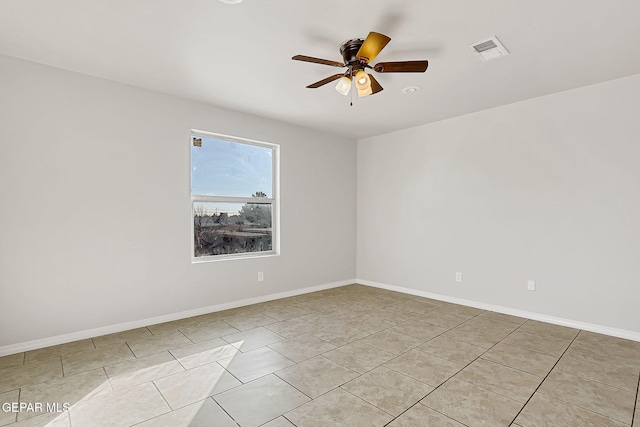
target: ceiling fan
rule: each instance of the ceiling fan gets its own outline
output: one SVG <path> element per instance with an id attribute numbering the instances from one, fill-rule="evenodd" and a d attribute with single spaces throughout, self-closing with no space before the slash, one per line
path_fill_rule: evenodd
<path id="1" fill-rule="evenodd" d="M 339 47 L 344 62 L 340 62 L 301 55 L 292 56 L 293 60 L 322 64 L 340 68 L 347 67 L 346 72 L 333 75 L 305 87 L 310 88 L 317 88 L 339 79 L 336 90 L 345 96 L 349 93 L 354 80 L 359 97 L 374 94 L 384 90 L 372 74 L 367 73 L 365 69 L 371 69 L 379 73 L 400 72 L 409 72 L 418 73 L 425 72 L 428 66 L 428 60 L 381 62 L 372 66 L 369 64 L 391 40 L 388 36 L 375 32 L 370 32 L 366 39 L 357 38 L 346 41 Z"/>

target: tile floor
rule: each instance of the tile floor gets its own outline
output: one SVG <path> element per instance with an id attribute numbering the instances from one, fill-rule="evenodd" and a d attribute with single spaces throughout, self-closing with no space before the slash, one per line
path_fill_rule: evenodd
<path id="1" fill-rule="evenodd" d="M 640 372 L 640 343 L 360 285 L 352 285 L 180 320 L 8 356 L 0 357 L 0 402 L 42 403 L 42 410 L 0 411 L 0 426 L 169 426 L 365 427 L 386 426 L 518 426 L 640 426 L 638 387 Z M 70 405 L 70 411 L 62 411 L 62 404 Z"/>

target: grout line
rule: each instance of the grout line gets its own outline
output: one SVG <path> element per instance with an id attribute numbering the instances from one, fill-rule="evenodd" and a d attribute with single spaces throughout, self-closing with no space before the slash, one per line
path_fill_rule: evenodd
<path id="1" fill-rule="evenodd" d="M 174 409 L 169 403 L 164 396 L 155 383 L 153 379 L 150 383 L 153 384 L 156 389 L 164 401 L 170 409 L 170 413 L 174 411 Z"/>
<path id="2" fill-rule="evenodd" d="M 522 325 L 520 325 L 512 331 L 499 341 L 494 344 L 479 355 L 477 356 L 448 378 L 419 400 L 416 404 L 420 403 L 421 399 L 422 400 L 434 392 L 451 379 L 453 378 L 459 373 L 465 369 L 470 365 L 481 358 L 481 357 L 509 336 L 518 330 Z M 483 313 L 479 313 L 479 314 L 465 321 L 458 325 L 448 329 L 442 333 L 436 336 L 425 342 L 425 343 L 430 341 L 438 337 L 451 330 L 456 328 L 461 325 L 481 315 L 486 312 L 486 309 Z M 402 415 L 406 412 L 412 407 L 416 405 L 414 404 L 409 408 L 401 413 L 398 417 L 394 418 L 394 420 Z M 481 388 L 482 388 L 492 393 L 502 396 L 502 395 L 486 389 L 477 385 L 474 386 Z M 517 417 L 522 410 L 526 404 L 527 403 L 525 403 L 520 410 L 516 415 L 516 419 Z M 456 340 L 451 338 L 454 341 L 461 342 L 467 344 L 472 345 L 474 344 L 467 343 L 463 341 Z M 434 357 L 439 357 L 426 352 L 425 353 L 430 355 Z M 441 414 L 448 418 L 453 419 L 445 414 Z M 425 404 L 429 409 L 436 410 L 426 405 Z M 556 364 L 557 364 L 560 358 L 557 359 Z M 460 423 L 462 424 L 460 421 L 456 420 L 455 421 Z M 541 385 L 544 380 L 543 378 L 543 380 L 538 387 Z M 484 329 L 478 328 L 475 329 L 479 329 L 483 330 Z M 515 401 L 518 403 L 523 403 L 521 402 Z M 437 411 L 436 412 L 440 413 L 441 412 Z M 461 380 L 459 381 L 463 381 L 465 380 Z M 447 360 L 449 359 L 444 359 Z M 555 363 L 554 366 L 555 368 Z M 511 368 L 514 369 L 516 368 Z M 528 399 L 527 402 L 528 404 Z"/>
<path id="3" fill-rule="evenodd" d="M 511 424 L 515 423 L 515 421 L 542 385 L 553 371 L 564 355 L 568 350 L 577 338 L 578 334 L 571 340 L 571 342 L 563 352 L 561 356 L 557 360 L 554 364 L 550 371 L 548 372 L 540 383 L 533 392 L 515 416 L 511 421 Z M 568 401 L 564 403 L 570 404 Z"/>
<path id="4" fill-rule="evenodd" d="M 239 427 L 239 421 L 238 423 L 234 417 L 220 404 L 215 400 L 214 396 L 209 396 L 208 398 L 212 399 L 217 406 L 223 410 L 223 412 L 227 414 L 231 420 L 233 420 Z M 231 390 L 234 388 L 230 389 Z"/>
<path id="5" fill-rule="evenodd" d="M 631 426 L 633 426 L 635 421 L 635 415 L 636 413 L 639 409 L 638 405 L 638 401 L 640 398 L 640 377 L 639 377 L 637 390 L 636 391 L 636 399 L 634 403 L 634 408 L 632 414 L 632 419 Z"/>

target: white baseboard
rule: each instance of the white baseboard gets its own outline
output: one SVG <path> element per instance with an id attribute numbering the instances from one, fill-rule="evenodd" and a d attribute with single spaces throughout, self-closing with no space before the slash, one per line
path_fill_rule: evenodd
<path id="1" fill-rule="evenodd" d="M 540 321 L 622 338 L 640 342 L 640 332 L 614 328 L 568 319 L 540 314 L 517 309 L 453 297 L 360 279 L 353 279 L 309 287 L 221 304 L 210 306 L 108 326 L 14 344 L 0 347 L 0 356 L 8 355 L 70 342 L 157 324 L 248 305 L 294 296 L 347 285 L 355 283 L 448 302 Z"/>
<path id="2" fill-rule="evenodd" d="M 472 307 L 539 321 L 607 335 L 631 340 L 640 342 L 640 332 L 615 328 L 558 317 L 501 306 L 484 303 L 422 291 L 360 279 L 356 279 L 356 283 L 365 285 L 433 299 Z"/>
<path id="3" fill-rule="evenodd" d="M 128 330 L 181 319 L 224 310 L 298 295 L 339 287 L 355 283 L 355 279 L 325 284 L 252 298 L 189 310 L 165 315 L 86 330 L 50 337 L 0 347 L 0 356 L 8 355 L 70 342 Z"/>

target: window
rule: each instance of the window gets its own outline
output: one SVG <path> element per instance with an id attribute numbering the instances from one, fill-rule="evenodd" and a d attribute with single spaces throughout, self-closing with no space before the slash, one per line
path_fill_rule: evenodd
<path id="1" fill-rule="evenodd" d="M 192 130 L 191 141 L 191 190 L 193 225 L 192 261 L 201 261 L 253 256 L 273 255 L 278 253 L 278 165 L 279 145 L 272 144 Z"/>

